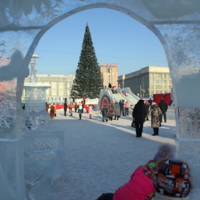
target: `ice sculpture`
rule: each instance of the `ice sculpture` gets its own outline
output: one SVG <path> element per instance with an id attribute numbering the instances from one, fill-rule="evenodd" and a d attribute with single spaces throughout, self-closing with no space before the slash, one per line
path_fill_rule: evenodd
<path id="1" fill-rule="evenodd" d="M 34 0 L 30 1 L 20 0 L 11 0 L 7 1 L 0 1 L 0 52 L 1 56 L 0 61 L 1 65 L 0 70 L 0 106 L 5 108 L 0 112 L 1 134 L 0 146 L 5 144 L 4 138 L 8 138 L 9 142 L 15 142 L 16 149 L 11 148 L 10 151 L 17 152 L 15 160 L 3 160 L 8 166 L 12 165 L 17 169 L 21 169 L 21 173 L 16 177 L 17 185 L 23 185 L 23 166 L 19 164 L 23 161 L 23 155 L 17 143 L 20 143 L 22 133 L 21 130 L 21 95 L 24 84 L 24 79 L 28 74 L 28 65 L 39 41 L 48 29 L 63 19 L 82 10 L 94 8 L 108 8 L 117 10 L 124 13 L 137 20 L 154 32 L 163 45 L 166 53 L 171 73 L 172 81 L 174 89 L 174 99 L 176 106 L 177 128 L 177 156 L 189 163 L 193 176 L 193 189 L 190 197 L 195 200 L 199 198 L 200 194 L 200 165 L 199 161 L 200 157 L 200 106 L 199 102 L 200 92 L 199 88 L 200 64 L 200 6 L 200 0 L 195 0 L 191 1 L 185 0 L 170 0 L 166 1 L 156 0 L 90 0 Z M 8 181 L 9 188 L 13 191 L 19 199 L 24 199 L 24 190 L 22 187 L 16 188 Z M 9 180 L 9 174 L 6 168 L 2 166 L 5 179 Z M 0 184 L 3 188 L 5 184 Z"/>
<path id="2" fill-rule="evenodd" d="M 30 114 L 32 111 L 39 112 L 45 110 L 46 110 L 46 106 L 45 102 L 46 98 L 46 89 L 51 87 L 50 84 L 44 83 L 39 83 L 37 82 L 36 73 L 37 72 L 36 67 L 36 58 L 40 58 L 39 56 L 34 54 L 31 59 L 31 69 L 30 78 L 30 82 L 26 82 L 24 86 L 25 92 L 25 99 L 26 107 L 25 111 Z"/>
<path id="3" fill-rule="evenodd" d="M 27 190 L 33 190 L 39 183 L 41 188 L 44 187 L 55 180 L 61 176 L 62 172 L 62 161 L 64 145 L 64 133 L 60 131 L 56 130 L 48 130 L 36 131 L 32 130 L 27 132 L 29 133 L 24 134 L 23 138 L 25 142 L 24 149 L 25 156 L 24 160 L 25 164 L 25 182 Z M 35 195 L 28 192 L 28 195 Z M 47 195 L 43 193 L 40 195 Z M 46 192 L 49 193 L 50 191 Z"/>

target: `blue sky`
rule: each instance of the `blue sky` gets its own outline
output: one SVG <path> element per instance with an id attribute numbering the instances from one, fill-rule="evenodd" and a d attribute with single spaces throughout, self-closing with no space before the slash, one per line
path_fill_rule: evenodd
<path id="1" fill-rule="evenodd" d="M 86 23 L 88 22 L 97 58 L 99 65 L 103 62 L 110 63 L 118 63 L 118 71 L 119 75 L 127 74 L 147 66 L 168 66 L 164 50 L 160 42 L 154 34 L 149 29 L 132 18 L 118 11 L 107 9 L 91 9 L 77 13 L 63 20 L 51 28 L 41 39 L 34 54 L 38 54 L 41 58 L 37 59 L 37 74 L 48 74 L 67 75 L 72 73 L 75 74 L 81 50 Z"/>

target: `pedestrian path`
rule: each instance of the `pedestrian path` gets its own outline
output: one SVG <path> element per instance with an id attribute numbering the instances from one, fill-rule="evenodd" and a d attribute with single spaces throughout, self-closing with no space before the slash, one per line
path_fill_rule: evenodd
<path id="1" fill-rule="evenodd" d="M 150 126 L 150 121 L 145 122 L 142 138 L 135 138 L 135 129 L 130 126 L 131 125 L 132 117 L 124 117 L 117 120 L 102 122 L 99 112 L 93 112 L 93 118 L 89 120 L 89 116 L 87 113 L 83 113 L 82 120 L 79 120 L 77 113 L 73 113 L 72 118 L 68 114 L 64 116 L 63 111 L 57 111 L 57 117 L 50 121 L 49 128 L 55 130 L 55 135 L 57 130 L 62 130 L 65 134 L 65 148 L 63 164 L 63 177 L 53 184 L 53 191 L 51 195 L 52 200 L 94 200 L 104 192 L 114 192 L 119 187 L 129 180 L 130 176 L 137 166 L 145 163 L 155 155 L 158 147 L 161 143 L 169 143 L 175 146 L 175 133 L 176 129 L 174 120 L 168 120 L 168 122 L 162 124 L 159 136 L 152 136 L 153 132 L 152 128 Z"/>

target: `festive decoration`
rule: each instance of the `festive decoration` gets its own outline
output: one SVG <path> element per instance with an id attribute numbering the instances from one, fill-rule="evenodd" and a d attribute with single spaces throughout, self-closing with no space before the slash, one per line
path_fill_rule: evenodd
<path id="1" fill-rule="evenodd" d="M 82 47 L 81 53 L 78 65 L 76 72 L 76 76 L 73 83 L 71 91 L 71 96 L 73 96 L 76 98 L 81 98 L 85 95 L 89 98 L 98 98 L 100 93 L 100 91 L 103 87 L 103 80 L 99 65 L 98 64 L 91 36 L 88 25 L 86 25 L 84 37 Z"/>

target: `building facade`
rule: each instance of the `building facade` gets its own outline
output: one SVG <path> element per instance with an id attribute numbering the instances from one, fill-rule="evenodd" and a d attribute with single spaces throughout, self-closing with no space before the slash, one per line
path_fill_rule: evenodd
<path id="1" fill-rule="evenodd" d="M 116 63 L 103 63 L 100 65 L 100 69 L 103 77 L 103 85 L 107 87 L 110 82 L 112 86 L 116 86 L 117 88 L 118 84 L 118 64 Z"/>
<path id="2" fill-rule="evenodd" d="M 44 75 L 38 74 L 36 75 L 37 79 L 37 82 L 40 83 L 46 83 L 51 85 L 51 88 L 47 89 L 46 92 L 46 101 L 48 101 L 50 103 L 62 103 L 64 102 L 64 98 L 68 98 L 70 97 L 70 93 L 74 78 L 75 78 L 75 76 L 71 74 L 67 76 L 61 75 Z M 30 82 L 30 76 L 25 79 L 25 82 Z M 22 102 L 24 99 L 24 93 L 22 96 Z"/>
<path id="3" fill-rule="evenodd" d="M 122 87 L 120 88 L 126 87 L 130 87 L 130 88 L 135 95 L 146 98 L 153 97 L 154 94 L 163 93 L 170 93 L 171 91 L 172 85 L 169 67 L 152 66 L 148 66 L 148 67 L 143 68 L 140 70 L 124 75 L 119 76 L 118 79 L 118 84 Z"/>

